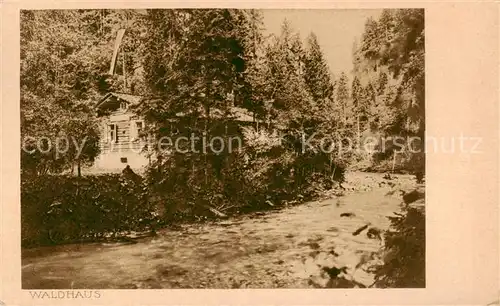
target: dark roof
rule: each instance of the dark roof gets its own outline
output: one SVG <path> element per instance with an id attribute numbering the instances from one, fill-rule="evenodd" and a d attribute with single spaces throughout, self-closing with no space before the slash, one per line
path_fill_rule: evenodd
<path id="1" fill-rule="evenodd" d="M 254 121 L 254 117 L 251 112 L 246 109 L 238 107 L 232 107 L 231 110 L 237 121 L 245 121 L 250 122 Z"/>
<path id="2" fill-rule="evenodd" d="M 246 109 L 239 107 L 231 107 L 229 111 L 228 117 L 233 119 L 237 121 L 246 122 L 253 122 L 254 118 L 251 112 Z M 218 109 L 214 108 L 212 108 L 210 114 L 212 118 L 224 118 L 225 116 L 224 117 L 225 113 Z M 175 116 L 182 117 L 186 115 L 186 113 L 184 112 L 180 112 L 175 114 L 177 115 Z M 201 117 L 204 117 L 204 112 L 200 111 L 201 115 Z"/>
<path id="3" fill-rule="evenodd" d="M 126 101 L 132 105 L 136 105 L 144 101 L 144 97 L 142 96 L 127 94 L 123 93 L 109 92 L 100 99 L 96 106 L 98 108 L 106 101 L 111 97 L 115 97 L 122 100 Z M 244 108 L 238 107 L 232 107 L 230 110 L 230 117 L 237 121 L 246 122 L 254 122 L 254 117 L 251 112 Z M 214 118 L 223 118 L 223 112 L 217 109 L 211 109 L 211 115 Z M 181 117 L 187 114 L 180 112 L 175 115 Z"/>
<path id="4" fill-rule="evenodd" d="M 142 101 L 143 97 L 141 96 L 128 94 L 122 93 L 109 92 L 100 99 L 96 106 L 98 108 L 107 100 L 111 97 L 115 97 L 125 101 L 133 105 L 137 105 L 138 104 Z"/>

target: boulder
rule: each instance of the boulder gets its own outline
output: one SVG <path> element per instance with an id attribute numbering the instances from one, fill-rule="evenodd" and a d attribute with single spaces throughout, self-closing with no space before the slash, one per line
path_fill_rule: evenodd
<path id="1" fill-rule="evenodd" d="M 355 217 L 355 214 L 353 213 L 348 212 L 346 213 L 342 213 L 341 212 L 340 217 Z"/>
<path id="2" fill-rule="evenodd" d="M 416 189 L 409 192 L 402 191 L 403 195 L 403 200 L 405 204 L 409 204 L 421 199 L 425 199 L 425 191 L 422 189 Z"/>
<path id="3" fill-rule="evenodd" d="M 358 235 L 367 228 L 368 228 L 369 224 L 367 224 L 359 228 L 351 234 L 353 234 L 353 236 L 357 236 Z"/>

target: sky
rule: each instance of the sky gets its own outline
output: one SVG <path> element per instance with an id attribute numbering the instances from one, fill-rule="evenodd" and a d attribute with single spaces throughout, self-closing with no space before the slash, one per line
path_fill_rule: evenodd
<path id="1" fill-rule="evenodd" d="M 317 10 L 292 9 L 286 10 L 269 10 L 263 10 L 264 20 L 264 25 L 268 34 L 273 33 L 279 35 L 283 21 L 286 18 L 290 23 L 295 32 L 299 32 L 302 39 L 306 38 L 310 32 L 314 32 L 318 38 L 318 41 L 333 74 L 337 76 L 343 71 L 349 73 L 352 69 L 352 54 L 353 44 L 356 39 L 359 41 L 364 30 L 364 25 L 368 17 L 372 17 L 376 18 L 381 14 L 381 10 L 370 9 L 356 10 L 355 9 Z"/>

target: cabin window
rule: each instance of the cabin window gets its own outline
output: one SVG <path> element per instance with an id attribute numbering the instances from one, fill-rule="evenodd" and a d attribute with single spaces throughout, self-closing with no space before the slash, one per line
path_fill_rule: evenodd
<path id="1" fill-rule="evenodd" d="M 121 162 L 122 163 L 127 163 L 128 161 L 127 157 L 122 157 L 120 158 Z"/>
<path id="2" fill-rule="evenodd" d="M 126 109 L 127 111 L 127 103 L 125 102 L 121 102 L 120 105 L 120 109 L 125 111 Z"/>
<path id="3" fill-rule="evenodd" d="M 144 125 L 143 121 L 137 121 L 135 122 L 136 126 L 136 130 L 138 137 L 141 137 L 142 134 L 144 129 Z"/>
<path id="4" fill-rule="evenodd" d="M 115 124 L 109 124 L 108 127 L 108 142 L 116 142 L 117 140 L 117 125 Z"/>
<path id="5" fill-rule="evenodd" d="M 137 140 L 141 138 L 143 138 L 143 136 L 142 134 L 144 130 L 144 124 L 142 120 L 138 120 L 140 121 L 133 121 L 133 123 L 131 123 L 131 130 L 130 128 L 131 135 L 131 139 L 132 141 Z"/>

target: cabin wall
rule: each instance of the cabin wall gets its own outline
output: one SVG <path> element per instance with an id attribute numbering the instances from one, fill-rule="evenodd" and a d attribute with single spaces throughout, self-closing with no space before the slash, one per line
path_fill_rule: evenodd
<path id="1" fill-rule="evenodd" d="M 149 159 L 146 152 L 143 152 L 145 141 L 139 141 L 136 136 L 133 142 L 131 138 L 133 132 L 132 129 L 135 122 L 142 120 L 130 112 L 125 112 L 118 110 L 111 113 L 108 117 L 104 117 L 101 122 L 101 141 L 100 143 L 101 153 L 96 160 L 93 167 L 95 172 L 118 172 L 122 170 L 128 165 L 136 172 L 142 172 L 149 162 Z M 110 132 L 109 127 L 110 123 L 116 125 L 116 141 L 110 141 Z"/>
<path id="2" fill-rule="evenodd" d="M 149 160 L 144 154 L 132 152 L 133 151 L 112 152 L 111 151 L 100 154 L 96 160 L 93 167 L 94 169 L 93 173 L 117 173 L 122 171 L 127 165 L 131 167 L 136 173 L 142 173 L 145 169 L 149 162 Z"/>

